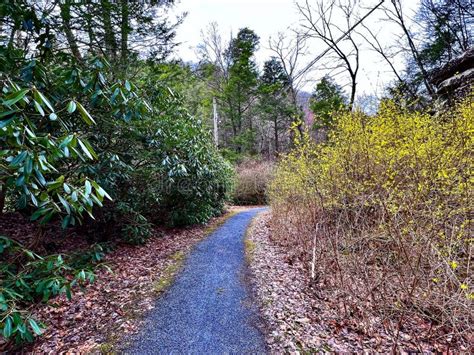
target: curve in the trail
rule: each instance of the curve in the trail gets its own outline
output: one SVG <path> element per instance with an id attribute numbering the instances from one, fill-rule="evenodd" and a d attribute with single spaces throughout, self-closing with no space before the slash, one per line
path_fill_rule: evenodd
<path id="1" fill-rule="evenodd" d="M 244 280 L 245 265 L 244 244 L 245 232 L 252 218 L 264 209 L 256 208 L 241 212 L 227 220 L 224 224 L 196 246 L 186 261 L 183 269 L 171 287 L 157 302 L 156 306 L 147 317 L 144 328 L 135 339 L 126 353 L 145 354 L 258 354 L 266 352 L 264 339 L 258 327 L 259 320 L 256 308 L 252 305 Z"/>

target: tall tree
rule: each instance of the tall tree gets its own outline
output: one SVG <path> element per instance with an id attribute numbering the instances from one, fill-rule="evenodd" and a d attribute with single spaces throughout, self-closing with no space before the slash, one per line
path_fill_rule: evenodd
<path id="1" fill-rule="evenodd" d="M 292 100 L 291 91 L 291 82 L 285 71 L 282 63 L 277 58 L 273 57 L 264 63 L 263 73 L 260 79 L 259 92 L 259 106 L 260 114 L 263 120 L 270 121 L 273 127 L 274 152 L 277 154 L 281 151 L 281 133 L 288 130 L 290 124 L 295 110 Z"/>
<path id="2" fill-rule="evenodd" d="M 407 20 L 407 18 L 403 10 L 400 0 L 391 0 L 391 6 L 387 6 L 385 9 L 388 18 L 394 22 L 399 25 L 402 31 L 408 47 L 407 51 L 411 54 L 412 62 L 417 67 L 420 73 L 421 80 L 429 96 L 433 97 L 435 93 L 433 86 L 430 82 L 428 76 L 428 71 L 425 63 L 423 62 L 419 47 L 416 44 L 416 39 L 409 26 Z"/>
<path id="3" fill-rule="evenodd" d="M 71 52 L 77 60 L 81 61 L 82 58 L 77 41 L 72 30 L 71 23 L 71 2 L 72 1 L 69 0 L 59 3 L 61 20 L 62 20 L 62 29 L 64 33 L 71 51 Z"/>
<path id="4" fill-rule="evenodd" d="M 407 61 L 405 71 L 401 76 L 397 74 L 398 82 L 394 84 L 392 89 L 397 97 L 407 102 L 412 101 L 416 104 L 420 103 L 427 104 L 438 95 L 430 79 L 432 70 L 445 64 L 450 60 L 464 52 L 472 46 L 472 38 L 474 38 L 474 13 L 471 0 L 421 0 L 416 15 L 412 18 L 407 15 L 400 0 L 393 0 L 384 7 L 387 19 L 398 25 L 402 31 L 401 40 L 398 44 L 401 51 L 406 53 Z M 421 29 L 413 29 L 415 23 Z M 376 37 L 371 33 L 372 39 Z"/>
<path id="5" fill-rule="evenodd" d="M 424 29 L 421 46 L 420 55 L 421 59 L 428 68 L 437 67 L 442 65 L 467 50 L 473 44 L 474 32 L 474 12 L 471 0 L 422 0 L 420 4 L 416 19 L 422 23 Z"/>
<path id="6" fill-rule="evenodd" d="M 341 68 L 349 76 L 350 82 L 350 92 L 349 107 L 353 107 L 356 95 L 357 83 L 357 78 L 360 66 L 360 45 L 356 40 L 352 31 L 359 21 L 354 20 L 358 4 L 354 1 L 340 1 L 332 0 L 327 2 L 323 1 L 319 1 L 315 6 L 311 6 L 307 0 L 302 4 L 297 4 L 300 13 L 304 20 L 302 26 L 307 36 L 323 42 L 328 47 L 333 55 L 333 57 L 328 66 L 329 70 L 337 70 Z M 342 26 L 333 20 L 338 17 L 344 20 Z"/>
<path id="7" fill-rule="evenodd" d="M 247 149 L 252 149 L 253 125 L 251 115 L 248 114 L 255 99 L 258 75 L 257 67 L 253 57 L 259 43 L 259 37 L 251 30 L 247 28 L 242 28 L 238 33 L 236 37 L 232 39 L 227 49 L 225 54 L 230 64 L 228 80 L 224 89 L 224 99 L 227 103 L 226 109 L 231 122 L 233 135 L 234 144 L 237 151 L 241 152 L 245 145 Z"/>
<path id="8" fill-rule="evenodd" d="M 161 60 L 167 57 L 177 44 L 175 40 L 175 31 L 178 25 L 183 21 L 185 14 L 178 16 L 174 20 L 170 20 L 169 9 L 174 5 L 174 0 L 157 0 L 146 2 L 133 2 L 126 0 L 115 1 L 105 0 L 90 2 L 80 2 L 68 0 L 61 1 L 39 0 L 41 1 L 21 0 L 1 5 L 6 14 L 13 14 L 12 10 L 24 8 L 23 14 L 24 22 L 20 20 L 19 16 L 2 16 L 0 22 L 3 32 L 9 33 L 11 42 L 16 38 L 24 40 L 27 36 L 40 39 L 46 35 L 53 34 L 55 39 L 50 45 L 54 45 L 59 49 L 68 48 L 75 58 L 80 61 L 88 54 L 101 54 L 111 60 L 119 59 L 123 67 L 128 57 L 133 64 L 133 58 L 138 56 L 149 59 Z M 31 22 L 34 17 L 31 13 L 43 14 L 48 20 L 41 32 L 31 33 Z"/>
<path id="9" fill-rule="evenodd" d="M 395 59 L 399 51 L 397 48 L 393 48 L 393 46 L 387 46 L 377 33 L 368 25 L 362 24 L 364 31 L 360 33 L 361 37 L 367 42 L 372 50 L 382 57 L 385 62 L 390 68 L 396 78 L 396 82 L 394 85 L 398 88 L 405 98 L 407 98 L 409 102 L 416 102 L 417 96 L 416 89 L 410 84 L 408 78 L 404 74 L 402 68 L 397 68 L 395 65 Z"/>
<path id="10" fill-rule="evenodd" d="M 307 68 L 305 71 L 301 66 L 301 61 L 307 54 L 306 36 L 293 31 L 293 38 L 287 36 L 283 33 L 279 33 L 275 38 L 270 38 L 269 43 L 269 48 L 276 56 L 289 82 L 288 87 L 293 108 L 293 122 L 299 130 L 300 136 L 303 132 L 301 118 L 303 116 L 302 109 L 299 104 L 298 99 L 299 92 L 306 81 L 306 77 L 313 68 Z"/>

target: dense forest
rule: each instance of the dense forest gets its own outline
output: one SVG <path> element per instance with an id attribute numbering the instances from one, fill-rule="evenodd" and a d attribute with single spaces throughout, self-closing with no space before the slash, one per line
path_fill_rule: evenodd
<path id="1" fill-rule="evenodd" d="M 109 253 L 147 245 L 164 234 L 208 223 L 223 214 L 230 205 L 270 205 L 268 223 L 272 242 L 288 252 L 287 259 L 302 262 L 303 275 L 313 287 L 319 284 L 320 298 L 341 300 L 336 307 L 344 317 L 358 318 L 366 335 L 382 322 L 395 345 L 411 320 L 430 328 L 422 342 L 439 342 L 441 351 L 468 350 L 472 343 L 473 310 L 472 245 L 474 114 L 472 91 L 474 61 L 473 42 L 474 10 L 470 0 L 421 0 L 414 15 L 406 13 L 402 0 L 383 1 L 369 6 L 353 1 L 300 1 L 294 5 L 300 19 L 299 25 L 264 42 L 254 30 L 244 26 L 235 33 L 224 33 L 214 21 L 202 30 L 195 63 L 177 59 L 177 33 L 187 14 L 175 12 L 175 0 L 139 2 L 101 0 L 93 2 L 17 0 L 0 3 L 0 350 L 25 349 L 46 334 L 49 324 L 41 315 L 40 307 L 62 297 L 74 301 L 76 291 L 83 290 L 112 269 L 106 262 Z M 358 85 L 364 56 L 377 57 L 393 78 L 381 94 L 364 101 Z M 396 45 L 387 45 L 370 24 L 375 13 L 398 29 Z M 263 45 L 273 54 L 260 65 L 255 56 Z M 311 60 L 304 59 L 316 41 L 321 49 Z M 395 55 L 404 57 L 403 67 L 395 64 Z M 423 31 L 412 31 L 411 22 L 417 22 Z M 321 74 L 315 82 L 311 76 L 316 67 Z"/>

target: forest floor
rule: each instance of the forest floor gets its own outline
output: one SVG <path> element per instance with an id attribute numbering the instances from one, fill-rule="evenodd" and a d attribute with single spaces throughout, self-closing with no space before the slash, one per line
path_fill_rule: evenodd
<path id="1" fill-rule="evenodd" d="M 70 302 L 63 296 L 54 298 L 47 304 L 36 305 L 32 313 L 48 327 L 44 335 L 33 344 L 23 347 L 20 352 L 49 353 L 112 353 L 117 351 L 129 353 L 149 353 L 177 351 L 181 353 L 265 353 L 348 352 L 390 352 L 395 348 L 392 339 L 380 326 L 376 333 L 366 334 L 357 325 L 357 320 L 342 317 L 332 297 L 317 297 L 319 285 L 310 281 L 304 263 L 289 257 L 289 252 L 272 240 L 269 212 L 262 212 L 262 208 L 232 207 L 225 215 L 210 221 L 207 225 L 178 229 L 161 229 L 143 246 L 118 245 L 104 257 L 107 268 L 97 270 L 97 280 L 81 289 L 77 287 Z M 416 333 L 422 330 L 418 327 L 401 333 L 396 345 L 403 352 L 435 352 L 444 350 L 438 344 L 414 342 Z M 0 227 L 14 228 L 0 221 Z"/>
<path id="2" fill-rule="evenodd" d="M 212 219 L 209 224 L 177 229 L 161 229 L 156 231 L 156 235 L 141 246 L 134 246 L 123 244 L 116 245 L 113 251 L 107 254 L 104 261 L 110 271 L 105 268 L 97 270 L 97 279 L 94 283 L 86 285 L 83 289 L 76 288 L 71 302 L 64 296 L 54 298 L 47 304 L 40 304 L 34 307 L 33 313 L 35 317 L 47 325 L 47 330 L 35 343 L 25 346 L 18 351 L 40 353 L 82 353 L 99 352 L 106 353 L 113 352 L 119 344 L 142 329 L 144 315 L 154 307 L 157 297 L 171 285 L 177 273 L 181 270 L 184 260 L 197 243 L 201 241 L 236 213 L 247 210 L 245 207 L 231 207 L 227 213 L 220 217 Z"/>
<path id="3" fill-rule="evenodd" d="M 310 280 L 306 264 L 289 256 L 290 252 L 273 240 L 270 219 L 270 212 L 265 212 L 256 217 L 247 233 L 246 243 L 250 268 L 250 278 L 265 326 L 267 343 L 270 353 L 308 353 L 331 352 L 354 353 L 391 353 L 396 348 L 398 353 L 469 353 L 466 348 L 458 349 L 450 344 L 438 343 L 436 338 L 425 339 L 424 334 L 429 327 L 427 323 L 417 319 L 409 320 L 400 333 L 395 345 L 393 338 L 380 322 L 373 321 L 370 331 L 365 330 L 361 320 L 353 316 L 344 316 L 337 298 L 325 291 L 324 286 Z"/>

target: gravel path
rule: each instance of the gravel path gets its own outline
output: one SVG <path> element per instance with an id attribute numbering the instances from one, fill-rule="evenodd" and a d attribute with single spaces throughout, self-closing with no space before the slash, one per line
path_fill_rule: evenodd
<path id="1" fill-rule="evenodd" d="M 245 232 L 252 218 L 265 209 L 256 208 L 236 214 L 207 238 L 198 244 L 188 258 L 182 271 L 178 276 L 173 285 L 157 302 L 156 306 L 147 317 L 144 328 L 125 352 L 133 354 L 227 354 L 246 353 L 258 354 L 266 352 L 264 338 L 258 328 L 259 317 L 256 309 L 250 301 L 248 291 L 244 284 L 245 270 L 244 239 Z"/>

